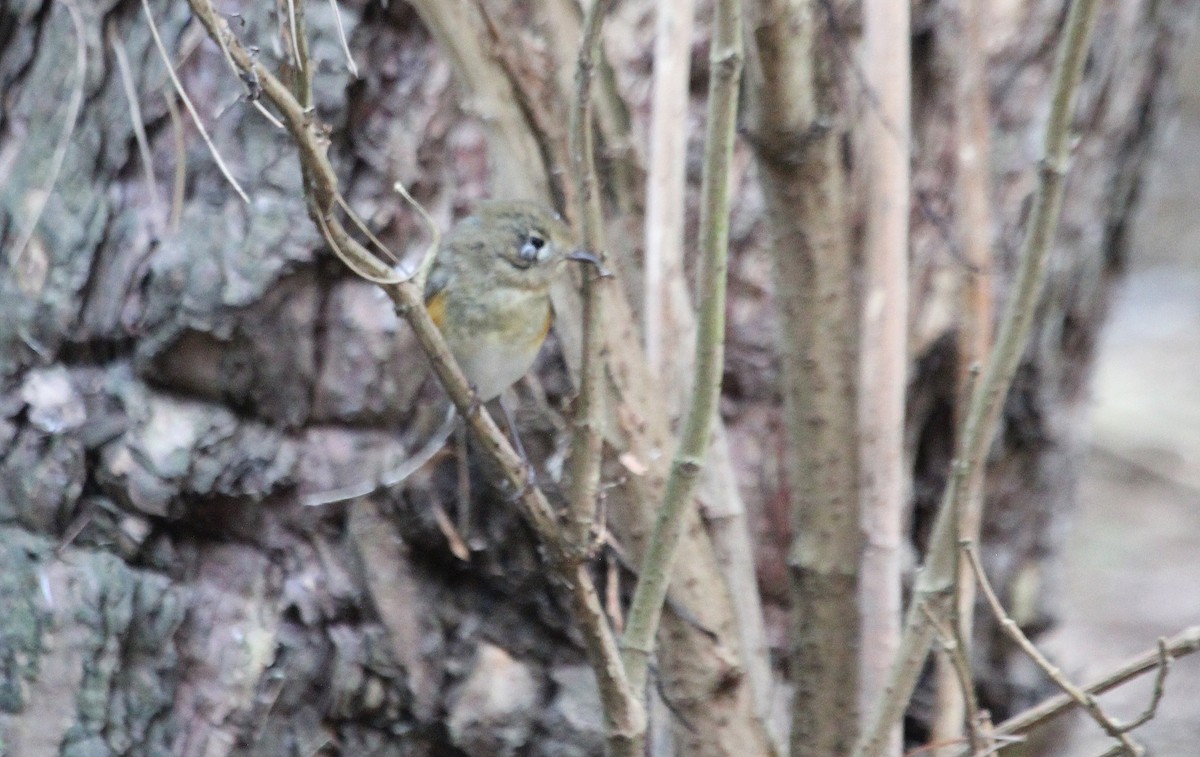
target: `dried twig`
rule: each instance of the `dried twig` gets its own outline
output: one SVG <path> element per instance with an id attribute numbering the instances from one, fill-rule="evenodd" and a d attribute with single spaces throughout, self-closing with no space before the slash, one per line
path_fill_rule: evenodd
<path id="1" fill-rule="evenodd" d="M 437 224 L 424 206 L 412 196 L 402 182 L 396 181 L 393 185 L 393 189 L 403 197 L 418 214 L 430 234 L 430 242 L 417 267 L 413 282 L 423 290 L 430 269 L 435 259 L 436 253 L 441 241 L 441 232 Z"/>
<path id="2" fill-rule="evenodd" d="M 329 0 L 335 23 L 338 35 L 346 60 L 348 69 L 351 75 L 355 78 L 359 78 L 359 72 L 349 47 L 343 24 L 338 6 L 337 0 Z"/>
<path id="3" fill-rule="evenodd" d="M 213 157 L 220 171 L 244 202 L 249 204 L 248 196 L 233 176 L 207 132 L 194 106 L 184 90 L 157 29 L 147 0 L 142 0 L 142 7 L 149 27 L 157 48 L 166 67 L 171 81 L 193 120 L 201 136 Z"/>
<path id="4" fill-rule="evenodd" d="M 174 92 L 164 92 L 163 95 L 167 108 L 171 124 L 176 158 L 170 210 L 168 221 L 168 227 L 172 232 L 178 229 L 181 218 L 187 177 L 186 144 L 182 119 L 176 102 Z"/>
<path id="5" fill-rule="evenodd" d="M 967 648 L 962 640 L 959 625 L 955 623 L 944 624 L 940 619 L 934 616 L 929 607 L 922 607 L 929 621 L 934 628 L 955 678 L 960 696 L 965 704 L 962 724 L 967 734 L 967 741 L 973 753 L 981 748 L 979 731 L 977 725 L 978 705 L 970 663 L 966 654 Z"/>
<path id="6" fill-rule="evenodd" d="M 1112 671 L 1080 687 L 1085 693 L 1096 696 L 1116 688 L 1153 670 L 1157 670 L 1159 679 L 1164 675 L 1164 658 L 1169 661 L 1200 652 L 1200 626 L 1193 626 L 1164 641 L 1160 641 L 1156 648 L 1145 652 L 1124 663 Z M 1061 694 L 1012 717 L 998 725 L 994 731 L 998 738 L 1025 733 L 1061 715 L 1077 706 L 1076 700 L 1066 694 Z"/>
<path id="7" fill-rule="evenodd" d="M 76 82 L 66 108 L 62 131 L 52 154 L 45 186 L 41 191 L 33 195 L 33 210 L 23 232 L 12 249 L 10 268 L 16 270 L 26 248 L 31 241 L 60 174 L 81 110 L 87 71 L 87 54 L 83 19 L 75 0 L 63 0 L 73 24 L 76 40 Z"/>
<path id="8" fill-rule="evenodd" d="M 117 64 L 118 71 L 124 93 L 127 99 L 132 127 L 139 152 L 148 195 L 156 217 L 160 212 L 160 201 L 153 160 L 140 107 L 139 99 L 124 46 L 115 32 L 115 26 L 111 21 L 106 28 L 106 37 Z"/>
<path id="9" fill-rule="evenodd" d="M 1070 682 L 1060 670 L 1044 656 L 1020 629 L 1016 622 L 1008 616 L 988 579 L 976 552 L 971 542 L 963 542 L 963 550 L 978 584 L 1000 627 L 1053 682 L 1085 710 L 1108 735 L 1118 740 L 1131 755 L 1142 755 L 1144 750 L 1130 738 L 1128 731 L 1153 716 L 1153 711 L 1161 697 L 1161 684 L 1167 665 L 1161 665 L 1159 679 L 1151 706 L 1148 710 L 1149 716 L 1128 726 L 1119 724 L 1104 712 L 1095 697 Z M 1161 659 L 1166 660 L 1165 652 L 1160 652 Z"/>

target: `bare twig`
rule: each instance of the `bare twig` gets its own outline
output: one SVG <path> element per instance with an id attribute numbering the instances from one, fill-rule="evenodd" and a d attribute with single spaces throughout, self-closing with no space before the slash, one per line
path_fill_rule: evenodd
<path id="1" fill-rule="evenodd" d="M 31 241 L 60 174 L 81 110 L 87 71 L 87 55 L 84 24 L 79 8 L 74 0 L 63 0 L 74 28 L 76 43 L 76 81 L 65 111 L 63 127 L 51 158 L 45 186 L 41 191 L 33 195 L 33 209 L 22 233 L 12 249 L 9 268 L 16 270 L 26 248 Z"/>
<path id="2" fill-rule="evenodd" d="M 293 59 L 294 63 L 298 69 L 302 69 L 304 65 L 299 46 L 299 36 L 297 26 L 297 16 L 295 6 L 295 0 L 286 0 L 292 47 Z"/>
<path id="3" fill-rule="evenodd" d="M 934 635 L 921 606 L 928 603 L 936 616 L 946 615 L 954 596 L 948 594 L 956 568 L 957 538 L 954 527 L 961 504 L 969 492 L 969 483 L 984 463 L 985 452 L 996 432 L 1000 411 L 1027 342 L 1046 277 L 1046 268 L 1061 206 L 1070 154 L 1070 123 L 1096 16 L 1096 0 L 1074 0 L 1065 25 L 1054 72 L 1051 111 L 1045 130 L 1044 156 L 1039 173 L 1039 186 L 1017 272 L 1015 285 L 981 381 L 972 393 L 956 456 L 955 469 L 944 492 L 934 524 L 925 565 L 916 580 L 898 656 L 854 753 L 860 757 L 881 755 L 889 734 L 907 705 Z"/>
<path id="4" fill-rule="evenodd" d="M 927 614 L 927 620 L 933 625 L 957 684 L 959 693 L 965 705 L 962 718 L 967 737 L 967 741 L 973 753 L 979 751 L 981 747 L 976 717 L 978 710 L 978 705 L 970 663 L 957 624 L 953 623 L 945 624 L 933 615 L 929 607 L 922 607 L 923 611 Z M 945 739 L 934 740 L 943 744 L 953 743 Z"/>
<path id="5" fill-rule="evenodd" d="M 425 207 L 412 196 L 402 182 L 396 181 L 393 185 L 393 189 L 402 196 L 419 215 L 431 235 L 430 243 L 417 266 L 414 283 L 423 290 L 429 271 L 433 264 L 441 239 L 441 232 L 438 226 Z"/>
<path id="6" fill-rule="evenodd" d="M 181 219 L 184 196 L 186 189 L 187 170 L 186 155 L 186 144 L 182 119 L 176 102 L 174 92 L 164 92 L 163 95 L 167 108 L 171 124 L 176 158 L 172 190 L 170 211 L 168 221 L 168 228 L 172 231 L 177 230 Z"/>
<path id="7" fill-rule="evenodd" d="M 226 62 L 235 76 L 243 84 L 244 94 L 241 99 L 249 102 L 275 127 L 281 130 L 284 128 L 282 123 L 264 107 L 260 100 L 259 83 L 251 76 L 243 76 L 235 64 L 223 39 L 218 39 L 219 44 Z"/>
<path id="8" fill-rule="evenodd" d="M 1129 723 L 1125 725 L 1126 730 L 1133 730 L 1148 722 L 1156 716 L 1157 710 L 1165 691 L 1165 682 L 1170 666 L 1171 659 L 1167 651 L 1166 640 L 1160 637 L 1157 642 L 1158 648 L 1158 660 L 1157 669 L 1150 700 L 1142 714 Z"/>
<path id="9" fill-rule="evenodd" d="M 1102 694 L 1156 669 L 1159 677 L 1163 676 L 1163 649 L 1169 661 L 1200 652 L 1200 626 L 1193 626 L 1149 650 L 1124 663 L 1112 671 L 1081 687 L 1084 692 L 1093 696 Z M 1077 701 L 1065 693 L 1048 700 L 1008 719 L 997 726 L 994 731 L 999 737 L 1025 733 L 1061 715 L 1077 706 Z"/>
<path id="10" fill-rule="evenodd" d="M 161 38 L 149 7 L 148 0 L 142 0 L 142 7 L 157 48 L 167 69 L 171 81 L 193 120 L 201 136 L 213 157 L 220 171 L 244 202 L 249 204 L 249 199 L 247 195 L 233 176 L 208 134 L 194 106 L 184 90 Z"/>
<path id="11" fill-rule="evenodd" d="M 701 306 L 696 335 L 696 354 L 692 395 L 662 504 L 643 561 L 622 641 L 623 656 L 631 685 L 636 692 L 645 689 L 646 671 L 687 513 L 692 502 L 692 492 L 708 448 L 720 389 L 724 347 L 725 302 L 727 270 L 730 167 L 733 147 L 740 76 L 743 61 L 741 3 L 737 0 L 719 0 L 715 7 L 710 57 L 712 69 L 710 82 L 704 170 L 701 195 L 699 298 Z"/>
<path id="12" fill-rule="evenodd" d="M 990 4 L 976 0 L 961 0 L 957 5 L 958 32 L 951 44 L 955 52 L 955 105 L 957 216 L 957 235 L 965 265 L 959 270 L 961 314 L 958 336 L 958 429 L 961 434 L 967 403 L 979 366 L 984 363 L 991 345 L 993 310 L 991 293 L 992 239 L 992 215 L 990 205 L 990 147 L 986 71 L 987 57 L 983 36 Z M 956 687 L 939 685 L 937 712 L 941 713 L 934 724 L 935 740 L 960 734 L 962 723 L 971 717 Z M 978 540 L 983 512 L 983 478 L 981 466 L 964 485 L 966 490 L 956 530 L 959 538 Z M 975 593 L 968 566 L 960 564 L 954 612 L 958 634 L 968 645 L 972 637 Z"/>
<path id="13" fill-rule="evenodd" d="M 115 58 L 124 93 L 127 99 L 132 127 L 142 163 L 142 167 L 148 195 L 157 217 L 161 211 L 160 199 L 155 174 L 153 158 L 150 148 L 140 107 L 140 101 L 132 75 L 124 46 L 116 34 L 114 25 L 111 21 L 106 28 L 106 37 Z M 158 223 L 163 220 L 159 216 Z"/>
<path id="14" fill-rule="evenodd" d="M 601 411 L 604 343 L 603 318 L 604 285 L 598 275 L 588 271 L 583 276 L 583 343 L 579 396 L 576 403 L 570 458 L 570 507 L 572 519 L 572 534 L 577 548 L 584 552 L 588 549 L 596 508 L 603 444 Z M 612 4 L 612 0 L 596 0 L 587 11 L 576 68 L 575 97 L 571 108 L 569 151 L 577 201 L 577 219 L 584 247 L 604 263 L 603 217 L 596 178 L 591 97 L 594 61 L 599 52 L 604 17 Z M 635 685 L 633 691 L 641 690 Z"/>
<path id="15" fill-rule="evenodd" d="M 334 18 L 339 39 L 346 59 L 348 69 L 351 75 L 355 78 L 359 78 L 359 72 L 349 47 L 338 5 L 337 0 L 329 0 L 331 8 Z"/>
<path id="16" fill-rule="evenodd" d="M 1142 755 L 1144 750 L 1132 740 L 1128 733 L 1131 729 L 1145 721 L 1140 719 L 1135 725 L 1125 726 L 1117 723 L 1104 712 L 1095 697 L 1071 683 L 1059 669 L 1045 657 L 1020 629 L 1016 622 L 1007 615 L 988 579 L 972 543 L 964 541 L 963 550 L 976 580 L 1000 627 L 1045 674 L 1092 717 L 1105 733 L 1117 740 L 1132 755 Z M 1156 706 L 1161 694 L 1161 688 L 1157 687 L 1151 708 Z M 1160 680 L 1166 669 L 1164 664 L 1160 669 Z M 1160 655 L 1160 659 L 1165 659 L 1165 655 Z"/>

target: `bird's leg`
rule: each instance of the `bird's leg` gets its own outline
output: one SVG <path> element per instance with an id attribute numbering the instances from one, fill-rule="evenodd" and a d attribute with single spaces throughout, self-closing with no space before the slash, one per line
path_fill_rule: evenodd
<path id="1" fill-rule="evenodd" d="M 511 436 L 515 450 L 521 458 L 526 474 L 525 484 L 512 498 L 513 500 L 520 499 L 532 487 L 537 485 L 537 477 L 536 470 L 532 464 L 522 442 L 517 429 L 514 415 L 507 399 L 508 393 L 507 391 L 499 396 L 499 403 Z"/>
<path id="2" fill-rule="evenodd" d="M 466 426 L 458 426 L 457 443 L 457 489 L 458 503 L 457 516 L 459 532 L 469 544 L 470 524 L 471 517 L 470 502 L 471 489 L 469 463 L 467 455 L 468 444 Z"/>

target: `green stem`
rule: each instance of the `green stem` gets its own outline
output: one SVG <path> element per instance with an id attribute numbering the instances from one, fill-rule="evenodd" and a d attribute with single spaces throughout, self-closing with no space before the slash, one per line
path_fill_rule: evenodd
<path id="1" fill-rule="evenodd" d="M 597 275 L 585 270 L 583 278 L 582 357 L 580 376 L 580 391 L 575 411 L 569 474 L 571 523 L 568 537 L 582 556 L 587 553 L 595 513 L 602 458 L 601 406 L 603 369 L 603 288 Z M 591 97 L 594 63 L 600 52 L 600 34 L 606 12 L 612 4 L 612 0 L 596 0 L 589 9 L 584 21 L 583 34 L 575 75 L 576 92 L 571 114 L 569 151 L 578 204 L 577 216 L 585 249 L 603 261 L 602 211 L 596 178 Z"/>
<path id="2" fill-rule="evenodd" d="M 743 60 L 740 0 L 719 0 L 715 6 L 703 183 L 701 193 L 699 298 L 701 308 L 697 325 L 694 389 L 664 497 L 642 565 L 621 647 L 630 686 L 638 692 L 645 690 L 647 668 L 671 575 L 699 471 L 706 456 L 720 390 L 723 366 L 730 179 L 730 166 L 735 133 L 738 93 Z"/>

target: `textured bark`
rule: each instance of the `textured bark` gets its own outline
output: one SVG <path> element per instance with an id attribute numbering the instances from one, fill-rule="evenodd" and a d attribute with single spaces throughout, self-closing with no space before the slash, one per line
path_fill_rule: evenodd
<path id="1" fill-rule="evenodd" d="M 136 2 L 79 2 L 88 36 L 84 107 L 40 222 L 19 261 L 11 255 L 46 180 L 73 86 L 76 43 L 65 5 L 47 0 L 13 0 L 0 9 L 0 666 L 0 752 L 18 755 L 600 754 L 604 742 L 597 695 L 561 591 L 550 585 L 528 529 L 476 473 L 470 509 L 461 508 L 454 469 L 445 456 L 399 492 L 329 508 L 302 508 L 296 495 L 351 484 L 395 464 L 441 416 L 442 402 L 408 333 L 373 287 L 351 279 L 328 254 L 305 215 L 294 149 L 239 96 L 243 89 L 209 42 L 198 45 L 178 69 L 213 137 L 252 199 L 241 205 L 187 121 L 181 155 L 165 99 L 173 95 Z M 1001 594 L 1033 635 L 1054 623 L 1054 553 L 1070 503 L 1087 366 L 1112 272 L 1126 253 L 1124 232 L 1159 109 L 1182 3 L 1108 2 L 1092 67 L 1046 320 L 1006 409 L 1006 432 L 992 453 L 984 555 Z M 406 3 L 340 5 L 363 79 L 348 83 L 328 4 L 306 5 L 318 71 L 316 98 L 349 199 L 392 248 L 413 255 L 425 245 L 419 224 L 389 190 L 403 180 L 445 226 L 486 192 L 489 159 L 484 129 L 454 88 L 449 66 Z M 787 516 L 776 520 L 784 480 L 769 263 L 762 250 L 762 199 L 751 176 L 736 194 L 724 418 L 747 506 L 760 522 L 758 561 L 773 642 L 785 648 Z M 949 320 L 938 304 L 961 271 L 928 214 L 914 215 L 915 332 L 909 428 L 917 476 L 913 531 L 917 544 L 946 470 L 955 382 Z M 1010 258 L 1021 199 L 1028 190 L 1052 33 L 1061 3 L 1028 2 L 995 30 L 991 82 L 1001 262 Z M 951 211 L 949 107 L 953 80 L 940 75 L 946 28 L 939 3 L 916 9 L 915 181 L 936 211 Z M 991 625 L 979 623 L 984 696 L 997 719 L 1045 690 Z M 626 0 L 612 36 L 614 72 L 634 114 L 645 114 L 645 4 Z M 149 194 L 118 69 L 104 32 L 110 23 L 129 60 L 154 163 L 157 197 Z M 194 48 L 184 3 L 151 3 L 169 50 Z M 246 4 L 243 37 L 275 63 L 275 23 L 261 5 Z M 663 683 L 669 697 L 690 674 L 719 694 L 731 691 L 742 668 L 731 653 L 727 679 L 683 665 Z M 685 620 L 673 618 L 660 643 L 729 651 Z M 552 406 L 570 393 L 562 363 L 551 350 L 538 373 Z M 471 560 L 452 556 L 435 509 L 459 523 Z M 178 226 L 171 225 L 171 194 L 180 160 L 187 170 Z M 712 554 L 685 555 L 684 579 L 707 573 Z M 678 597 L 686 607 L 705 593 L 685 580 Z M 546 448 L 549 434 L 530 423 L 528 446 Z M 697 55 L 693 109 L 709 71 Z M 698 517 L 687 528 L 703 544 Z"/>

